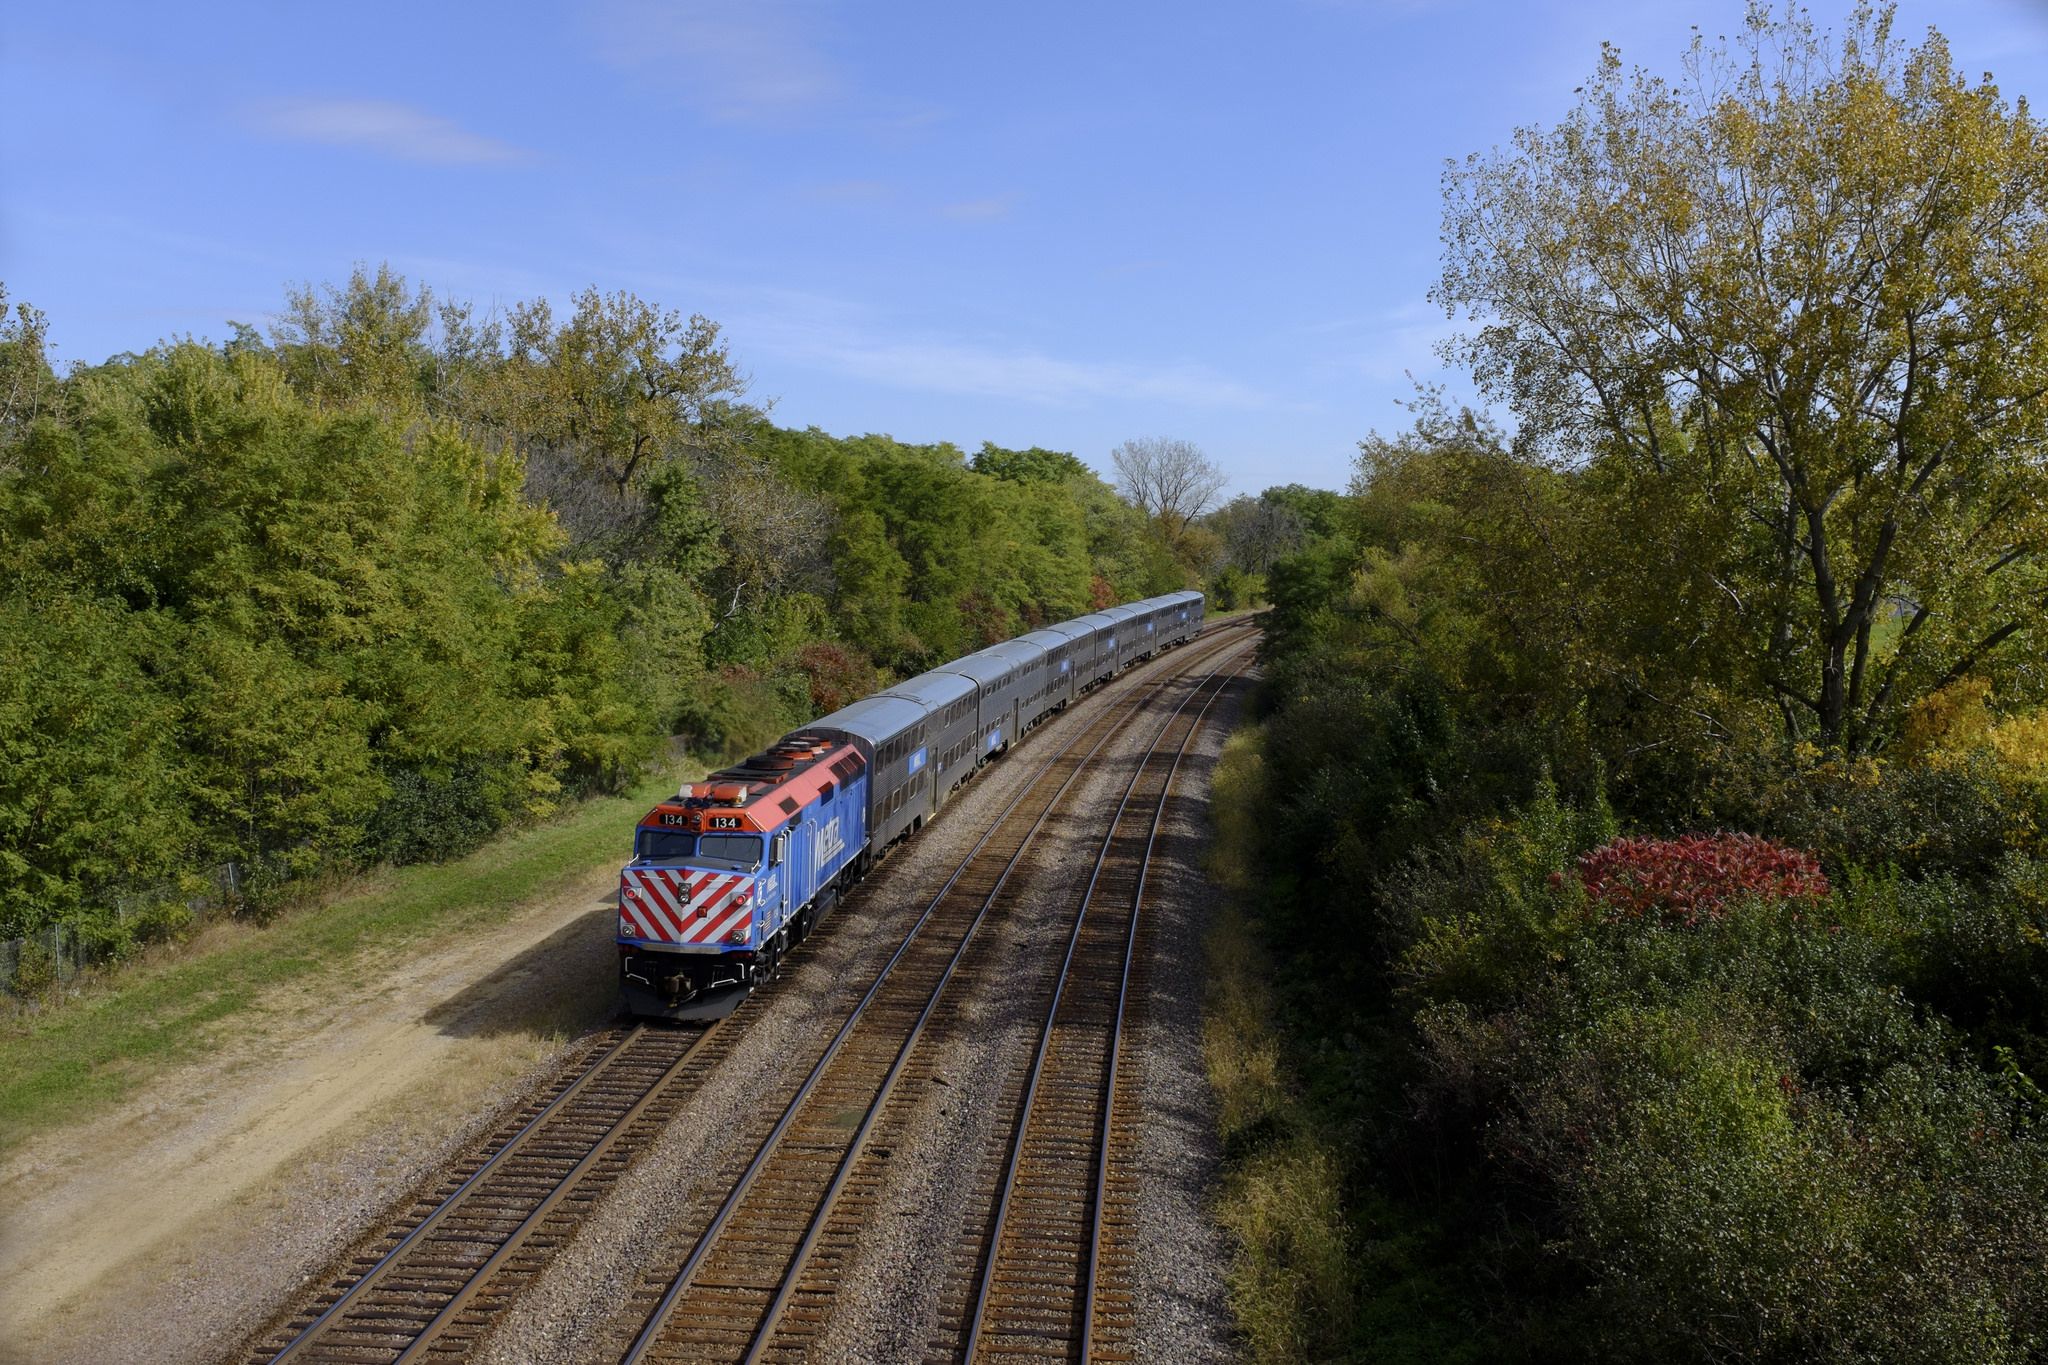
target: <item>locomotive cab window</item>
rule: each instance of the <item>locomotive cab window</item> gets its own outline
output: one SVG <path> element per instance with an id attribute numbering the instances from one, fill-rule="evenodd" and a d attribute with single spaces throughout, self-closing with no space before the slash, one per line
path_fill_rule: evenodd
<path id="1" fill-rule="evenodd" d="M 705 834 L 700 839 L 696 857 L 702 859 L 726 863 L 738 868 L 753 868 L 760 863 L 762 852 L 762 841 L 759 835 Z"/>
<path id="2" fill-rule="evenodd" d="M 692 856 L 696 850 L 696 836 L 688 831 L 665 829 L 640 829 L 638 833 L 636 857 L 651 861 L 666 861 L 686 859 Z"/>

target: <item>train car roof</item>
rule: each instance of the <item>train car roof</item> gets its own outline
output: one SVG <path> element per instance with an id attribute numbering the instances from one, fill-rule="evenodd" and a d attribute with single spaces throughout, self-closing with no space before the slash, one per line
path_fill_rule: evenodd
<path id="1" fill-rule="evenodd" d="M 668 827 L 700 831 L 713 828 L 772 833 L 805 806 L 817 800 L 825 787 L 854 780 L 866 765 L 857 748 L 840 738 L 797 731 L 747 759 L 714 772 L 700 782 L 684 784 L 675 796 L 658 804 L 639 821 L 641 827 Z M 713 818 L 731 823 L 712 825 Z"/>
<path id="2" fill-rule="evenodd" d="M 1068 633 L 1060 626 L 1047 626 L 1016 637 L 1015 643 L 1031 644 L 1049 651 L 1069 644 L 1089 634 L 1085 628 Z"/>
<path id="3" fill-rule="evenodd" d="M 1006 646 L 995 645 L 962 657 L 943 666 L 945 670 L 966 676 L 982 686 L 991 685 L 1000 677 L 1026 660 L 1021 657 L 997 653 Z"/>
<path id="4" fill-rule="evenodd" d="M 880 695 L 863 699 L 803 727 L 803 732 L 840 732 L 860 739 L 875 747 L 893 740 L 925 719 L 929 708 L 916 701 L 900 697 Z"/>
<path id="5" fill-rule="evenodd" d="M 1097 611 L 1062 624 L 1071 627 L 1083 627 L 1092 632 L 1115 627 L 1123 618 L 1109 615 L 1107 611 Z"/>
<path id="6" fill-rule="evenodd" d="M 1042 644 L 1022 637 L 986 647 L 981 653 L 1008 661 L 1012 666 L 1021 665 L 1027 666 L 1044 658 L 1047 650 Z"/>
<path id="7" fill-rule="evenodd" d="M 1099 614 L 1109 618 L 1113 621 L 1124 621 L 1138 618 L 1142 614 L 1133 605 L 1107 607 Z"/>
<path id="8" fill-rule="evenodd" d="M 1075 641 L 1088 639 L 1101 629 L 1104 623 L 1093 621 L 1086 617 L 1048 625 L 1043 631 L 1060 635 L 1064 639 Z"/>
<path id="9" fill-rule="evenodd" d="M 892 685 L 875 696 L 904 698 L 930 708 L 939 708 L 961 699 L 974 691 L 974 683 L 960 674 L 933 670 Z"/>

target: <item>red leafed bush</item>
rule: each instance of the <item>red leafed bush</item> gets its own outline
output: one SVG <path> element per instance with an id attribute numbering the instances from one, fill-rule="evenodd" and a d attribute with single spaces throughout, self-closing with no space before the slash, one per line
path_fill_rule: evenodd
<path id="1" fill-rule="evenodd" d="M 796 666 L 806 675 L 811 707 L 818 714 L 830 713 L 874 691 L 878 684 L 874 667 L 865 654 L 828 642 L 813 642 L 802 647 L 795 655 Z"/>
<path id="2" fill-rule="evenodd" d="M 1730 904 L 1753 899 L 1815 902 L 1829 893 L 1829 884 L 1812 855 L 1750 834 L 1688 835 L 1674 839 L 1620 838 L 1577 859 L 1577 876 L 1591 902 L 1606 908 L 1609 920 L 1658 918 L 1686 925 L 1722 915 Z"/>

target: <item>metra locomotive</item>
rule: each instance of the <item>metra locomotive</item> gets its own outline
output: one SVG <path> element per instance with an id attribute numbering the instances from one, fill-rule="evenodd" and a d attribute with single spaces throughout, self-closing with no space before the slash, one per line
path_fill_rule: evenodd
<path id="1" fill-rule="evenodd" d="M 1186 590 L 1098 612 L 987 647 L 827 715 L 735 766 L 720 770 L 655 807 L 638 824 L 632 861 L 622 870 L 617 933 L 623 997 L 630 1014 L 681 1019 L 712 1019 L 730 1012 L 870 864 L 934 815 L 968 778 L 1055 711 L 1133 663 L 1195 636 L 1203 620 L 1203 594 Z"/>

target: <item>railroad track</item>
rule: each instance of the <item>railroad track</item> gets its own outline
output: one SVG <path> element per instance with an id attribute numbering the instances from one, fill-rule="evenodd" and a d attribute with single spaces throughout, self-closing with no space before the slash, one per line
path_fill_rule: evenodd
<path id="1" fill-rule="evenodd" d="M 619 1027 L 597 1038 L 548 1090 L 528 1104 L 335 1276 L 323 1294 L 240 1356 L 252 1362 L 346 1362 L 350 1365 L 465 1358 L 502 1310 L 574 1236 L 583 1219 L 731 1050 L 772 986 L 708 1028 Z M 918 924 L 924 926 L 954 888 L 967 884 L 1016 825 L 1018 808 L 1056 770 L 1077 773 L 1130 713 L 1170 683 L 1172 677 L 1115 699 L 1078 738 L 1050 759 L 984 833 Z M 1235 621 L 1204 632 L 1189 649 L 1197 660 L 1226 649 L 1243 634 Z"/>
<path id="2" fill-rule="evenodd" d="M 1021 1098 L 966 1327 L 965 1360 L 1032 1358 L 1077 1360 L 1132 1358 L 1135 1208 L 1128 1155 L 1135 1149 L 1136 1076 L 1119 1062 L 1132 997 L 1146 881 L 1178 771 L 1208 712 L 1234 675 L 1217 671 L 1170 716 L 1123 794 L 1082 899 Z"/>
<path id="3" fill-rule="evenodd" d="M 940 895 L 783 1108 L 672 1276 L 643 1284 L 634 1306 L 646 1305 L 642 1327 L 622 1358 L 625 1364 L 804 1358 L 830 1317 L 832 1296 L 861 1226 L 873 1210 L 878 1180 L 867 1148 L 934 1017 L 992 915 L 1002 923 L 1018 898 L 1012 879 L 1048 818 L 1123 720 L 1105 715 L 1040 773 Z M 1221 666 L 1173 709 L 1160 736 L 1178 725 L 1198 696 L 1213 699 Z M 1171 751 L 1175 763 L 1208 703 L 1205 699 Z M 1157 767 L 1148 757 L 1126 791 L 1124 804 Z M 1100 861 L 1089 892 L 1115 893 Z M 1204 654 L 1242 655 L 1234 640 Z M 1105 858 L 1119 841 L 1114 833 L 1104 843 Z M 1085 910 L 1077 916 L 1076 933 L 1089 918 Z"/>
<path id="4" fill-rule="evenodd" d="M 570 1236 L 590 1206 L 616 1183 L 637 1148 L 656 1135 L 728 1049 L 730 1036 L 716 1026 L 688 1030 L 641 1026 L 608 1030 L 556 1086 L 447 1179 L 431 1201 L 415 1209 L 382 1243 L 356 1259 L 319 1305 L 289 1324 L 283 1345 L 267 1344 L 252 1360 L 284 1362 L 406 1361 L 465 1355 L 486 1327 L 493 1310 L 519 1291 Z"/>

